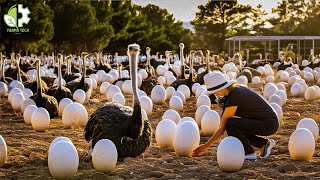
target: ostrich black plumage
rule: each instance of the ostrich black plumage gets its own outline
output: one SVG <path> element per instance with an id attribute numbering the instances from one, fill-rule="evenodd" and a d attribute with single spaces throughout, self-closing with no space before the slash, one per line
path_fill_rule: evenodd
<path id="1" fill-rule="evenodd" d="M 62 58 L 63 58 L 61 54 L 58 54 L 58 84 L 54 84 L 54 85 L 50 87 L 47 93 L 47 94 L 56 98 L 57 102 L 59 102 L 62 100 L 60 99 L 67 98 L 72 99 L 72 95 L 70 90 L 64 86 L 62 84 L 62 74 L 61 70 Z"/>
<path id="2" fill-rule="evenodd" d="M 80 77 L 74 80 L 67 83 L 66 86 L 73 94 L 77 89 L 82 89 L 85 93 L 88 89 L 89 90 L 90 87 L 88 83 L 85 83 L 86 73 L 86 59 L 88 55 L 88 53 L 84 52 L 82 53 L 81 53 L 83 64 L 83 66 L 82 77 Z"/>
<path id="3" fill-rule="evenodd" d="M 30 97 L 30 99 L 33 99 L 38 107 L 42 107 L 46 109 L 49 113 L 50 114 L 50 118 L 57 117 L 58 115 L 58 104 L 57 100 L 53 97 L 42 93 L 42 87 L 41 89 L 42 84 L 39 82 L 41 82 L 40 71 L 40 60 L 38 59 L 36 60 L 37 76 L 37 85 L 38 85 L 37 89 L 37 93 Z"/>
<path id="4" fill-rule="evenodd" d="M 141 112 L 141 107 L 138 94 L 137 77 L 137 60 L 139 53 L 140 48 L 138 44 L 133 44 L 128 46 L 128 54 L 130 63 L 131 75 L 133 94 L 133 108 L 126 106 L 121 105 L 117 103 L 107 103 L 102 107 L 98 108 L 91 116 L 85 127 L 84 132 L 85 139 L 92 142 L 92 148 L 101 139 L 110 139 L 115 145 L 117 149 L 118 155 L 118 160 L 122 160 L 127 157 L 136 157 L 143 153 L 150 145 L 152 140 L 152 131 L 151 126 L 148 120 L 143 118 Z"/>

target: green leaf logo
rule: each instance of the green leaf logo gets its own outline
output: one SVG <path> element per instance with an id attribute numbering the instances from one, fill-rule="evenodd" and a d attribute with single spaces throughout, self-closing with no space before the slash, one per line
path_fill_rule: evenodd
<path id="1" fill-rule="evenodd" d="M 17 25 L 17 9 L 15 4 L 14 6 L 13 6 L 9 9 L 8 13 L 4 15 L 4 20 L 6 24 L 10 27 L 14 27 L 18 28 Z"/>

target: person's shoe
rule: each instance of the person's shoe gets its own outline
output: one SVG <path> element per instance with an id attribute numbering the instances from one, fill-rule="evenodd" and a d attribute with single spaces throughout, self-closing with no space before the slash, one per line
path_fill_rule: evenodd
<path id="1" fill-rule="evenodd" d="M 245 160 L 256 160 L 257 158 L 256 153 L 252 153 L 254 154 L 247 155 L 245 156 Z"/>
<path id="2" fill-rule="evenodd" d="M 269 157 L 271 153 L 271 149 L 275 146 L 276 142 L 272 139 L 268 139 L 268 140 L 267 144 L 263 147 L 261 148 L 263 148 L 263 152 L 260 154 L 260 158 L 263 159 Z"/>

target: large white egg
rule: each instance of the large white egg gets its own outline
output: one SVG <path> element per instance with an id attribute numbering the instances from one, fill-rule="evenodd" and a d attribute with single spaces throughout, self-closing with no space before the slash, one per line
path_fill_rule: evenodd
<path id="1" fill-rule="evenodd" d="M 107 82 L 111 84 L 114 82 L 113 76 L 109 74 L 106 73 L 102 75 L 100 79 L 100 82 Z"/>
<path id="2" fill-rule="evenodd" d="M 117 163 L 118 153 L 117 154 L 117 149 L 115 145 L 111 140 L 107 139 L 100 139 L 95 145 L 93 149 L 92 155 L 92 159 L 93 165 L 96 171 L 105 172 L 109 172 L 113 171 Z"/>
<path id="3" fill-rule="evenodd" d="M 100 86 L 100 94 L 106 94 L 108 89 L 110 85 L 111 84 L 107 82 L 103 82 Z"/>
<path id="4" fill-rule="evenodd" d="M 177 126 L 176 123 L 169 119 L 162 119 L 158 124 L 156 128 L 155 137 L 156 137 L 156 141 L 160 148 L 173 147 L 173 141 Z"/>
<path id="5" fill-rule="evenodd" d="M 171 86 L 169 86 L 166 88 L 166 92 L 167 96 L 166 94 L 166 100 L 170 99 L 173 95 L 175 93 L 175 89 Z"/>
<path id="6" fill-rule="evenodd" d="M 63 98 L 59 103 L 59 112 L 62 113 L 65 107 L 70 104 L 74 102 L 70 99 L 68 98 Z"/>
<path id="7" fill-rule="evenodd" d="M 177 91 L 172 95 L 175 96 L 179 97 L 182 101 L 184 104 L 186 101 L 186 99 L 183 93 L 179 91 Z"/>
<path id="8" fill-rule="evenodd" d="M 272 84 L 269 85 L 264 88 L 264 90 L 263 94 L 266 99 L 269 99 L 272 94 L 279 89 L 277 87 L 276 85 L 272 83 Z"/>
<path id="9" fill-rule="evenodd" d="M 97 83 L 99 80 L 99 76 L 96 74 L 90 74 L 90 76 L 89 77 L 96 80 Z"/>
<path id="10" fill-rule="evenodd" d="M 267 76 L 266 78 L 266 82 L 274 82 L 275 80 L 274 76 Z"/>
<path id="11" fill-rule="evenodd" d="M 21 108 L 21 112 L 25 112 L 23 111 L 30 105 L 35 105 L 36 107 L 36 104 L 34 100 L 29 98 L 27 99 L 22 103 Z"/>
<path id="12" fill-rule="evenodd" d="M 39 108 L 35 105 L 29 105 L 29 107 L 28 105 L 24 111 L 23 116 L 23 117 L 26 124 L 31 124 L 31 120 L 33 112 L 37 109 Z"/>
<path id="13" fill-rule="evenodd" d="M 282 106 L 286 104 L 287 100 L 287 95 L 285 91 L 281 90 L 277 90 L 274 94 L 275 95 L 277 95 L 281 98 L 282 102 Z"/>
<path id="14" fill-rule="evenodd" d="M 41 107 L 36 109 L 35 109 L 32 114 L 31 119 L 31 124 L 34 130 L 39 131 L 44 131 L 48 129 L 49 128 L 50 120 L 50 116 L 47 110 Z"/>
<path id="15" fill-rule="evenodd" d="M 4 165 L 7 159 L 7 146 L 5 141 L 3 137 L 0 135 L 0 168 Z"/>
<path id="16" fill-rule="evenodd" d="M 15 111 L 20 112 L 21 110 L 21 106 L 23 103 L 25 99 L 22 93 L 16 93 L 13 98 L 12 101 L 12 106 Z"/>
<path id="17" fill-rule="evenodd" d="M 197 108 L 195 115 L 195 119 L 199 127 L 200 125 L 201 127 L 201 122 L 202 118 L 206 112 L 210 110 L 210 107 L 206 105 L 201 105 L 201 106 Z"/>
<path id="18" fill-rule="evenodd" d="M 85 94 L 87 96 L 85 97 L 88 101 L 90 99 L 92 91 L 92 89 L 88 89 Z"/>
<path id="19" fill-rule="evenodd" d="M 300 120 L 296 127 L 296 129 L 302 128 L 306 128 L 306 129 L 310 130 L 314 137 L 314 138 L 316 142 L 319 136 L 319 129 L 318 125 L 313 119 L 309 118 L 305 118 L 301 120 Z"/>
<path id="20" fill-rule="evenodd" d="M 305 72 L 304 77 L 304 79 L 308 82 L 314 82 L 314 75 L 313 74 L 309 72 Z"/>
<path id="21" fill-rule="evenodd" d="M 161 76 L 159 76 L 157 80 L 161 85 L 165 85 L 166 84 L 166 80 L 165 77 Z"/>
<path id="22" fill-rule="evenodd" d="M 284 82 L 288 82 L 289 78 L 289 73 L 285 71 L 283 71 L 280 76 L 280 80 Z"/>
<path id="23" fill-rule="evenodd" d="M 164 103 L 164 102 L 166 99 L 167 93 L 164 87 L 160 85 L 157 85 L 152 89 L 151 94 L 151 98 L 153 103 L 156 104 L 160 104 Z"/>
<path id="24" fill-rule="evenodd" d="M 200 84 L 198 83 L 194 83 L 192 86 L 192 90 L 193 94 L 196 94 L 196 91 L 199 86 L 200 88 Z"/>
<path id="25" fill-rule="evenodd" d="M 86 97 L 86 93 L 81 89 L 77 89 L 74 93 L 73 96 L 73 100 L 74 100 L 79 103 L 83 104 L 85 101 Z"/>
<path id="26" fill-rule="evenodd" d="M 181 118 L 178 112 L 172 109 L 167 110 L 164 114 L 163 113 L 162 120 L 165 119 L 169 119 L 176 123 L 177 125 L 181 119 Z"/>
<path id="27" fill-rule="evenodd" d="M 270 103 L 271 107 L 273 108 L 276 113 L 278 117 L 279 125 L 283 124 L 282 123 L 283 117 L 283 112 L 281 106 L 277 105 L 279 104 L 274 103 Z"/>
<path id="28" fill-rule="evenodd" d="M 49 153 L 48 154 L 48 166 L 51 176 L 56 179 L 69 179 L 73 177 L 77 172 L 79 164 L 79 159 L 77 151 L 73 144 L 67 141 L 62 141 L 55 143 L 51 148 Z"/>
<path id="29" fill-rule="evenodd" d="M 148 78 L 148 74 L 145 69 L 140 69 L 139 72 L 140 76 L 141 75 L 143 80 Z"/>
<path id="30" fill-rule="evenodd" d="M 114 103 L 118 103 L 124 106 L 125 106 L 125 98 L 121 92 L 117 93 L 112 97 L 112 102 Z"/>
<path id="31" fill-rule="evenodd" d="M 282 91 L 286 92 L 286 88 L 284 84 L 282 83 L 277 83 L 276 85 L 279 91 L 280 90 L 284 90 Z"/>
<path id="32" fill-rule="evenodd" d="M 256 76 L 255 75 L 252 79 L 252 84 L 260 84 L 261 82 L 260 77 Z"/>
<path id="33" fill-rule="evenodd" d="M 205 87 L 201 86 L 197 88 L 196 93 L 196 97 L 200 97 L 198 96 L 202 95 L 202 93 L 204 93 L 207 89 Z"/>
<path id="34" fill-rule="evenodd" d="M 203 134 L 203 135 L 207 136 L 211 136 L 212 135 L 219 129 L 220 123 L 220 116 L 217 112 L 213 110 L 208 110 L 203 116 L 201 122 L 201 127 Z"/>
<path id="35" fill-rule="evenodd" d="M 169 101 L 169 105 L 170 109 L 177 110 L 175 111 L 179 111 L 183 110 L 183 101 L 177 96 L 172 96 Z"/>
<path id="36" fill-rule="evenodd" d="M 246 76 L 242 75 L 241 76 L 237 78 L 237 84 L 240 84 L 246 86 L 248 85 L 248 80 Z"/>
<path id="37" fill-rule="evenodd" d="M 16 93 L 20 93 L 23 94 L 21 90 L 17 88 L 12 88 L 14 89 L 10 89 L 12 90 L 10 91 L 8 96 L 8 100 L 11 105 L 12 101 L 12 100 L 14 96 Z"/>
<path id="38" fill-rule="evenodd" d="M 169 76 L 166 80 L 167 83 L 166 83 L 169 87 L 175 80 L 176 82 L 176 78 L 173 76 Z"/>
<path id="39" fill-rule="evenodd" d="M 283 104 L 282 100 L 278 95 L 274 94 L 271 96 L 270 97 L 268 101 L 270 103 L 275 103 L 279 105 L 281 108 Z"/>
<path id="40" fill-rule="evenodd" d="M 107 91 L 106 96 L 108 101 L 111 102 L 112 102 L 112 97 L 117 93 L 121 92 L 120 88 L 119 87 L 114 85 L 110 85 Z"/>
<path id="41" fill-rule="evenodd" d="M 257 69 L 257 70 L 263 77 L 265 74 L 265 68 L 263 66 L 259 66 Z"/>
<path id="42" fill-rule="evenodd" d="M 178 91 L 183 93 L 186 99 L 190 98 L 191 93 L 189 87 L 185 85 L 180 85 L 177 90 Z"/>
<path id="43" fill-rule="evenodd" d="M 29 88 L 25 88 L 25 90 L 24 88 L 22 92 L 23 94 L 25 99 L 27 99 L 33 95 L 33 93 Z"/>
<path id="44" fill-rule="evenodd" d="M 300 80 L 297 81 L 301 88 L 301 94 L 304 94 L 308 87 L 307 83 L 304 81 L 298 81 Z"/>
<path id="45" fill-rule="evenodd" d="M 219 167 L 222 171 L 229 172 L 235 172 L 240 170 L 244 162 L 245 157 L 245 153 L 243 145 L 240 140 L 232 136 L 230 136 L 223 139 L 218 146 L 217 153 L 217 160 Z"/>
<path id="46" fill-rule="evenodd" d="M 312 157 L 314 153 L 315 149 L 315 140 L 313 135 L 310 130 L 309 130 L 305 128 L 299 128 L 294 131 L 290 137 L 288 147 L 290 155 L 293 160 L 310 160 Z"/>
<path id="47" fill-rule="evenodd" d="M 151 99 L 147 96 L 144 96 L 140 97 L 140 100 L 141 108 L 144 109 L 147 114 L 147 115 L 151 115 L 153 111 L 153 103 Z"/>
<path id="48" fill-rule="evenodd" d="M 6 96 L 8 92 L 8 88 L 6 84 L 2 82 L 0 82 L 0 97 L 2 97 Z"/>
<path id="49" fill-rule="evenodd" d="M 183 123 L 189 121 L 187 122 L 191 122 L 194 123 L 198 128 L 198 126 L 195 120 L 191 117 L 185 117 L 181 118 L 182 119 L 178 122 L 177 127 L 178 127 Z"/>
<path id="50" fill-rule="evenodd" d="M 128 94 L 132 94 L 133 93 L 132 88 L 132 81 L 130 80 L 125 80 L 123 84 L 122 85 L 122 89 L 123 93 Z"/>
<path id="51" fill-rule="evenodd" d="M 86 109 L 82 104 L 76 103 L 71 103 L 64 108 L 62 115 L 62 120 L 64 128 L 71 128 L 71 126 L 75 124 L 76 125 L 81 127 L 85 125 L 87 125 L 86 124 L 88 120 L 88 114 Z"/>
<path id="52" fill-rule="evenodd" d="M 320 87 L 316 85 L 312 86 L 316 91 L 317 92 L 317 96 L 316 99 L 319 99 L 320 97 Z"/>
<path id="53" fill-rule="evenodd" d="M 308 87 L 305 92 L 304 96 L 307 101 L 311 101 L 316 99 L 317 97 L 317 92 L 315 88 L 313 87 Z"/>
<path id="54" fill-rule="evenodd" d="M 206 95 L 200 95 L 197 99 L 196 106 L 197 104 L 197 108 L 203 105 L 209 106 L 210 107 L 211 106 L 211 102 L 210 98 Z"/>
<path id="55" fill-rule="evenodd" d="M 73 144 L 71 140 L 69 138 L 65 137 L 58 137 L 54 139 L 50 144 L 49 149 L 49 153 L 51 149 L 56 143 L 57 143 L 61 141 L 65 141 L 70 143 Z"/>
<path id="56" fill-rule="evenodd" d="M 198 127 L 192 122 L 183 122 L 177 129 L 174 138 L 173 146 L 175 151 L 178 156 L 184 156 L 191 157 L 193 153 L 193 150 L 199 146 L 200 140 L 200 135 Z"/>
<path id="57" fill-rule="evenodd" d="M 290 86 L 291 86 L 296 83 L 296 81 L 300 78 L 296 76 L 293 76 L 289 78 L 288 83 Z"/>
<path id="58" fill-rule="evenodd" d="M 294 83 L 296 84 L 293 84 L 290 90 L 290 91 L 292 95 L 293 96 L 297 97 L 301 95 L 302 93 L 302 91 L 300 85 L 298 83 Z"/>

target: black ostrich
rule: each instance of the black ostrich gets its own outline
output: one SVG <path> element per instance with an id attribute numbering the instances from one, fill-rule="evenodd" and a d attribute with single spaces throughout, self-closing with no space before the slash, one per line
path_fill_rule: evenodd
<path id="1" fill-rule="evenodd" d="M 71 72 L 71 56 L 68 56 L 66 57 L 67 63 L 65 72 L 63 76 L 63 79 L 67 82 L 71 81 L 77 78 L 78 77 L 73 76 L 73 74 Z"/>
<path id="2" fill-rule="evenodd" d="M 146 49 L 147 59 L 146 67 L 145 67 L 148 74 L 148 78 L 143 80 L 142 79 L 142 84 L 140 89 L 144 91 L 147 95 L 150 95 L 153 88 L 158 84 L 157 82 L 157 78 L 155 78 L 155 71 L 153 67 L 150 63 L 150 54 L 151 48 L 147 47 Z"/>
<path id="3" fill-rule="evenodd" d="M 74 80 L 67 83 L 66 86 L 73 94 L 77 89 L 82 89 L 85 93 L 88 89 L 89 90 L 90 87 L 88 83 L 85 83 L 86 73 L 86 64 L 85 62 L 88 55 L 88 53 L 84 52 L 82 53 L 81 53 L 83 64 L 83 66 L 82 77 L 80 77 Z"/>
<path id="4" fill-rule="evenodd" d="M 172 51 L 167 51 L 165 52 L 166 58 L 166 63 L 168 66 L 168 71 L 171 71 L 175 77 L 179 77 L 178 76 L 174 70 L 172 68 L 170 62 L 170 56 L 172 53 Z"/>
<path id="5" fill-rule="evenodd" d="M 58 104 L 57 100 L 53 97 L 45 94 L 42 92 L 41 84 L 40 69 L 40 60 L 38 59 L 36 60 L 37 78 L 37 85 L 38 85 L 37 89 L 37 93 L 30 97 L 30 99 L 33 99 L 38 107 L 42 107 L 46 109 L 49 113 L 50 114 L 50 118 L 53 118 L 58 116 Z"/>
<path id="6" fill-rule="evenodd" d="M 178 79 L 173 82 L 170 86 L 171 86 L 176 90 L 177 90 L 179 86 L 183 84 L 188 86 L 191 94 L 193 94 L 192 91 L 192 85 L 194 84 L 193 75 L 193 58 L 195 53 L 194 51 L 190 51 L 190 62 L 189 77 L 185 79 Z"/>
<path id="7" fill-rule="evenodd" d="M 70 90 L 62 85 L 62 75 L 61 70 L 62 56 L 60 53 L 58 56 L 58 84 L 56 84 L 50 87 L 47 93 L 47 94 L 56 98 L 57 102 L 59 102 L 62 100 L 60 99 L 67 98 L 72 99 L 72 95 Z"/>
<path id="8" fill-rule="evenodd" d="M 6 77 L 5 74 L 4 70 L 5 62 L 6 58 L 2 56 L 2 52 L 0 52 L 1 66 L 1 74 L 0 81 L 5 83 L 6 84 L 8 85 L 14 80 L 10 77 Z"/>
<path id="9" fill-rule="evenodd" d="M 118 155 L 118 160 L 122 160 L 127 157 L 136 157 L 143 153 L 150 145 L 152 141 L 152 131 L 151 126 L 148 120 L 143 118 L 141 111 L 141 107 L 138 94 L 137 77 L 137 60 L 139 53 L 140 48 L 138 44 L 133 44 L 128 46 L 128 52 L 130 64 L 133 93 L 133 100 L 134 106 L 133 108 L 126 106 L 121 105 L 117 103 L 107 103 L 102 107 L 98 108 L 91 116 L 85 128 L 84 133 L 85 139 L 92 142 L 92 149 L 100 139 L 110 139 L 115 145 L 117 149 Z"/>

